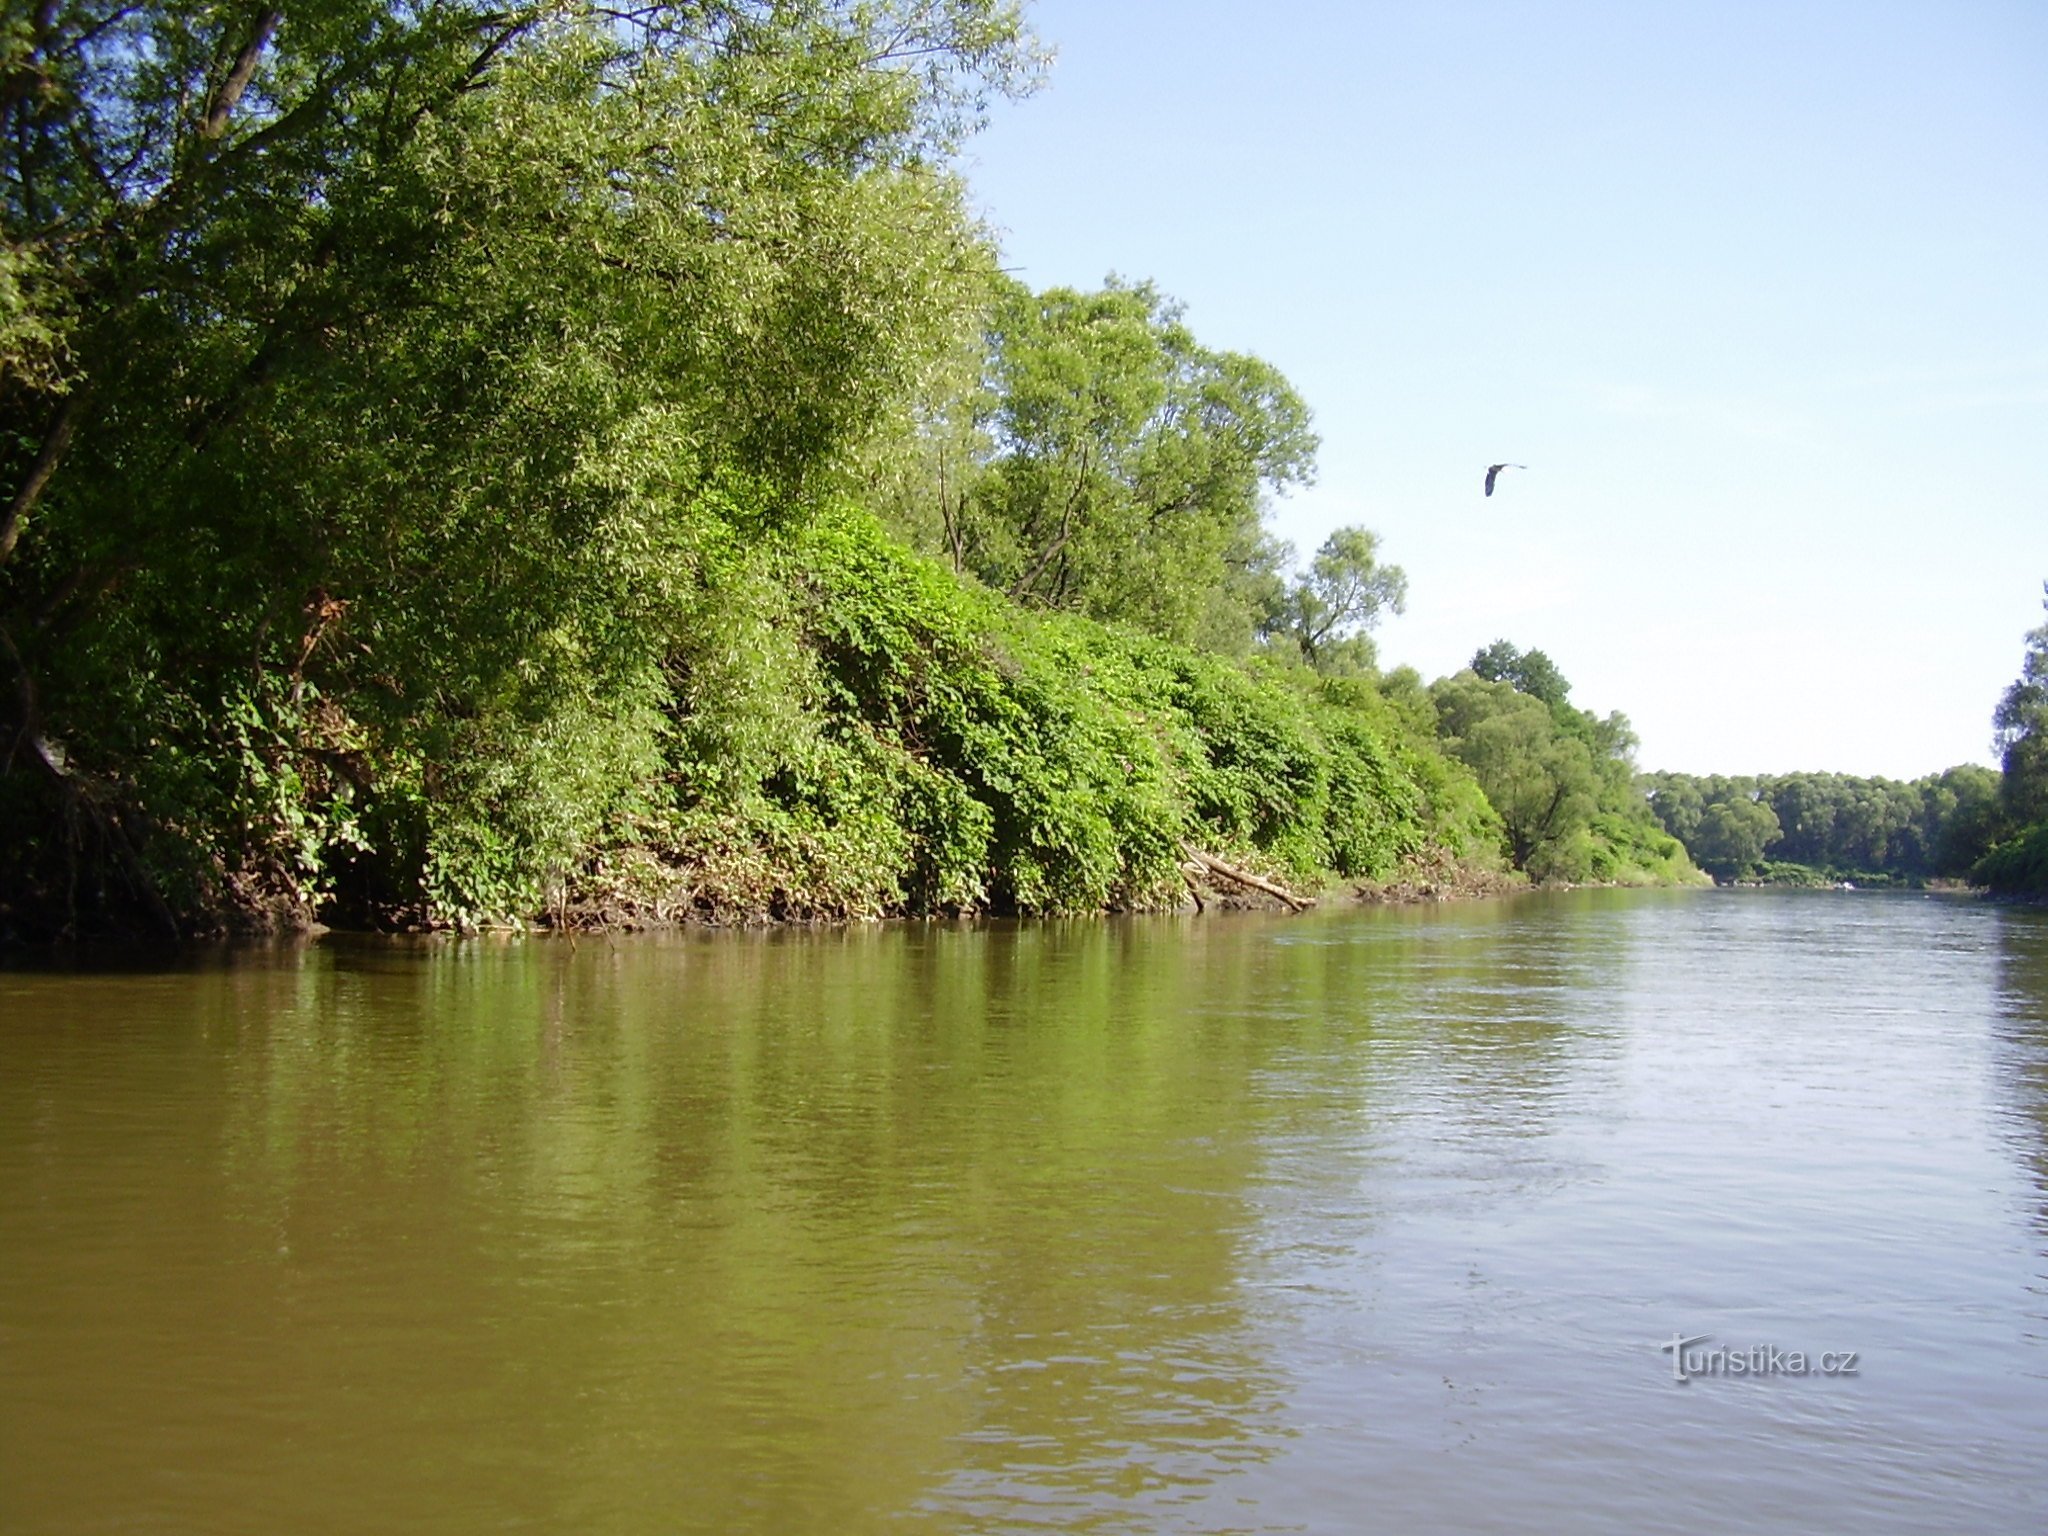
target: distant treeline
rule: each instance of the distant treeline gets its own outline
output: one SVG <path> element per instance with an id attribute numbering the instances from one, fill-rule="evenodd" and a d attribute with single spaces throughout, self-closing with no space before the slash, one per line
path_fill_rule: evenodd
<path id="1" fill-rule="evenodd" d="M 1806 878 L 1919 881 L 1934 878 L 1965 879 L 2006 828 L 1998 772 L 1976 765 L 1964 765 L 1908 782 L 1833 773 L 1798 773 L 1764 776 L 1693 775 L 1660 771 L 1644 776 L 1650 804 L 1660 825 L 1683 843 L 1702 868 L 1725 880 L 1769 876 L 1794 882 Z"/>
<path id="2" fill-rule="evenodd" d="M 1723 880 L 1762 878 L 1786 884 L 1845 879 L 1863 883 L 1964 880 L 2006 895 L 2048 896 L 2048 623 L 2027 633 L 2020 675 L 2000 699 L 1992 719 L 2001 770 L 1966 764 L 1908 782 L 1828 773 L 1734 776 L 1653 772 L 1642 780 L 1658 823 L 1684 844 L 1699 865 Z"/>

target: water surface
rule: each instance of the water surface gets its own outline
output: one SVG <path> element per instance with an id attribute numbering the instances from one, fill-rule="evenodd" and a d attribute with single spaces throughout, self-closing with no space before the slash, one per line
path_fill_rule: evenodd
<path id="1" fill-rule="evenodd" d="M 2042 1531 L 2048 1509 L 2048 914 L 1899 895 L 1592 892 L 1416 910 L 566 941 L 326 942 L 116 971 L 0 970 L 0 1531 L 685 1532 Z M 1673 1380 L 1674 1335 L 1737 1351 L 1857 1352 L 1856 1374 Z"/>

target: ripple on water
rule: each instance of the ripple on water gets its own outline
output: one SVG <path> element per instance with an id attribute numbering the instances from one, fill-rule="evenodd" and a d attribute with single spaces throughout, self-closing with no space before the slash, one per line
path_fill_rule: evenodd
<path id="1" fill-rule="evenodd" d="M 235 955 L 177 972 L 0 973 L 0 1526 L 11 1531 L 547 1528 L 616 1531 L 2037 1531 L 2048 1525 L 2048 914 L 1862 893 L 1588 893 L 1405 911 L 655 938 L 608 944 L 322 945 Z M 1730 1349 L 1857 1350 L 1856 1375 L 1673 1380 L 1674 1334 Z"/>

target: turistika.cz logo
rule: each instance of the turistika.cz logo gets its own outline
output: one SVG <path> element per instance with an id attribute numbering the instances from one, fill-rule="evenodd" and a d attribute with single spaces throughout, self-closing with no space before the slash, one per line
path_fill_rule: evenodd
<path id="1" fill-rule="evenodd" d="M 1670 1353 L 1674 1381 L 1683 1385 L 1697 1378 L 1796 1376 L 1850 1377 L 1860 1375 L 1860 1351 L 1828 1351 L 1813 1353 L 1761 1344 L 1744 1349 L 1705 1346 L 1712 1335 L 1675 1336 L 1659 1345 L 1660 1352 Z"/>

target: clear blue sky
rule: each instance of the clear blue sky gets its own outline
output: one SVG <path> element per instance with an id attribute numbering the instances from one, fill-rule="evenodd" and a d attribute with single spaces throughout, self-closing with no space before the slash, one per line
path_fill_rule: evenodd
<path id="1" fill-rule="evenodd" d="M 1587 708 L 1626 710 L 1643 736 L 1643 766 L 1738 773 L 1806 768 L 1908 776 L 1989 755 L 1989 716 L 2041 611 L 2048 542 L 2048 5 L 2039 0 L 1824 3 L 1190 3 L 1186 0 L 1039 0 L 1035 26 L 1060 53 L 1045 91 L 998 110 L 967 156 L 971 186 L 1013 266 L 1036 287 L 1146 276 L 1183 301 L 1202 341 L 1269 358 L 1310 401 L 1323 442 L 1318 484 L 1276 507 L 1276 527 L 1305 553 L 1341 523 L 1369 525 L 1410 576 L 1409 611 L 1380 630 L 1382 659 L 1442 675 L 1496 636 L 1550 652 Z M 1531 466 L 1482 499 L 1483 466 L 1501 458 Z"/>

